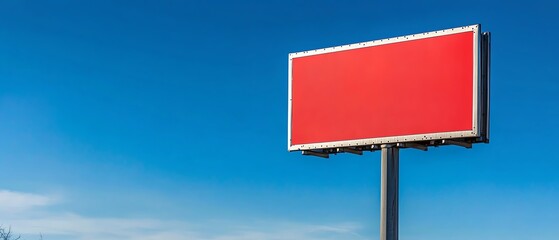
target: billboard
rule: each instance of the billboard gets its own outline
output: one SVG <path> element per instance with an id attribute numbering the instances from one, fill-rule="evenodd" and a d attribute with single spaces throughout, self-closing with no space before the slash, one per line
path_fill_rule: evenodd
<path id="1" fill-rule="evenodd" d="M 471 143 L 488 141 L 489 83 L 489 33 L 482 33 L 480 24 L 462 27 L 332 47 L 289 54 L 288 72 L 289 76 L 288 111 L 288 151 L 368 146 L 377 144 L 418 142 L 427 145 L 436 145 L 447 139 L 455 139 Z"/>

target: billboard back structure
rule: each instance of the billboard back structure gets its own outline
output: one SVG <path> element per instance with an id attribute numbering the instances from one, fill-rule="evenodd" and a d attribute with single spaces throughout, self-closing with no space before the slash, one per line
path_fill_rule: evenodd
<path id="1" fill-rule="evenodd" d="M 365 150 L 379 144 L 414 143 L 429 146 L 445 144 L 445 140 L 455 140 L 468 144 L 489 141 L 489 33 L 482 33 L 480 24 L 462 27 L 346 45 L 289 54 L 288 139 L 288 151 L 317 150 L 328 153 L 338 152 L 342 149 Z"/>

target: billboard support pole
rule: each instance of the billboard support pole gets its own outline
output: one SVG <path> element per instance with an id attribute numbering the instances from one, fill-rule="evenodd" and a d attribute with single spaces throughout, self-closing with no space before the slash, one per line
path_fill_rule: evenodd
<path id="1" fill-rule="evenodd" d="M 390 144 L 381 145 L 382 149 L 381 156 L 381 199 L 380 240 L 398 240 L 398 197 L 399 175 L 399 149 L 396 145 Z"/>

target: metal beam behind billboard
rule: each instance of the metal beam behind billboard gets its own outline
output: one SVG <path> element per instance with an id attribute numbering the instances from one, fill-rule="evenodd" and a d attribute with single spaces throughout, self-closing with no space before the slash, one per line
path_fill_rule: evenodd
<path id="1" fill-rule="evenodd" d="M 456 28 L 372 41 L 289 54 L 288 151 L 352 147 L 391 143 L 420 142 L 449 139 L 466 139 L 470 142 L 487 141 L 488 131 L 488 72 L 481 73 L 487 67 L 482 67 L 482 61 L 488 61 L 488 53 L 482 45 L 482 38 L 480 24 Z"/>

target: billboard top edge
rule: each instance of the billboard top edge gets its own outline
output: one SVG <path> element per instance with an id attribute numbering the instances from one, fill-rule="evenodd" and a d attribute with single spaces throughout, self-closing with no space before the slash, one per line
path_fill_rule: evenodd
<path id="1" fill-rule="evenodd" d="M 413 34 L 369 41 L 361 42 L 330 47 L 304 51 L 289 53 L 288 55 L 290 60 L 294 58 L 316 55 L 321 54 L 341 51 L 361 48 L 382 45 L 400 42 L 415 40 L 434 37 L 447 35 L 464 32 L 473 31 L 476 33 L 480 30 L 480 24 L 471 25 L 446 29 L 427 32 Z"/>

